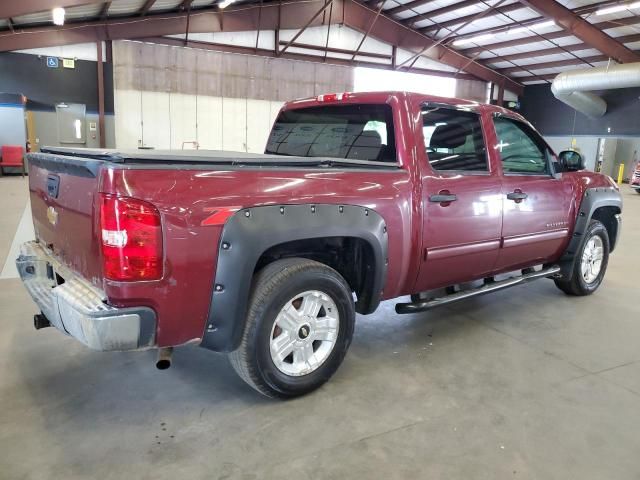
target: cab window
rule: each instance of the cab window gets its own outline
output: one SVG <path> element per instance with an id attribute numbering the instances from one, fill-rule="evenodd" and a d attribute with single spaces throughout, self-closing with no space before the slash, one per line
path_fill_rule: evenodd
<path id="1" fill-rule="evenodd" d="M 505 117 L 495 117 L 494 123 L 498 141 L 495 147 L 499 154 L 502 163 L 502 167 L 505 174 L 550 174 L 550 169 L 549 165 L 550 153 L 548 148 L 534 130 L 522 122 Z"/>
<path id="2" fill-rule="evenodd" d="M 479 115 L 472 112 L 456 110 L 449 108 L 425 106 L 422 110 L 423 134 L 428 161 L 433 169 L 439 171 L 488 172 L 488 164 L 481 124 Z"/>

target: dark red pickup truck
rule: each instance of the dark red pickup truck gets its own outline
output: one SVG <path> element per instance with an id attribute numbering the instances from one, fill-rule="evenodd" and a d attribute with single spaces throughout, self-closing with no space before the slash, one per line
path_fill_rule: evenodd
<path id="1" fill-rule="evenodd" d="M 106 151 L 51 148 L 29 155 L 30 195 L 37 241 L 25 244 L 17 263 L 23 281 L 42 313 L 35 316 L 36 328 L 52 325 L 96 350 L 160 349 L 159 367 L 169 366 L 171 347 L 192 343 L 227 354 L 239 375 L 260 392 L 277 398 L 305 394 L 328 380 L 342 362 L 353 335 L 355 313 L 372 314 L 381 301 L 411 294 L 411 300 L 396 305 L 397 313 L 411 313 L 540 278 L 550 278 L 568 295 L 587 295 L 599 287 L 620 232 L 621 197 L 615 183 L 607 176 L 584 171 L 579 154 L 567 150 L 556 157 L 540 135 L 519 115 L 501 108 L 462 100 L 395 92 L 327 95 L 286 103 L 276 120 L 264 155 L 217 152 Z"/>

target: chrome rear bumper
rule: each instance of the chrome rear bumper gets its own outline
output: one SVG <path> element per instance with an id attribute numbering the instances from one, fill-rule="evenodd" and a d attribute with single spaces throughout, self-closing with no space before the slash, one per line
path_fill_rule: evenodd
<path id="1" fill-rule="evenodd" d="M 155 343 L 156 319 L 154 310 L 146 307 L 117 308 L 107 304 L 105 294 L 67 268 L 56 259 L 37 242 L 27 242 L 21 246 L 21 253 L 16 262 L 17 268 L 23 282 L 35 302 L 52 325 L 62 332 L 75 338 L 90 348 L 103 351 L 112 350 L 132 350 L 153 347 Z"/>

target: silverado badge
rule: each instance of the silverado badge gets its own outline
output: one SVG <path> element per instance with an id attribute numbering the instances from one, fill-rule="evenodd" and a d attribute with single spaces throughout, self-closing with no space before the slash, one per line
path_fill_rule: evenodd
<path id="1" fill-rule="evenodd" d="M 54 226 L 56 226 L 58 221 L 58 213 L 53 206 L 49 206 L 47 210 L 47 217 L 50 223 Z"/>

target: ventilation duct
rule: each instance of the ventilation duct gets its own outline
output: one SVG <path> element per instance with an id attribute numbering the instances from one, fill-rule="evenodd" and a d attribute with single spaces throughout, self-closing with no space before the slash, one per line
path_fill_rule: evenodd
<path id="1" fill-rule="evenodd" d="M 597 90 L 605 90 L 623 88 L 640 87 L 640 63 L 628 63 L 609 66 L 571 71 L 559 74 L 553 81 L 551 89 L 556 98 L 580 112 L 590 117 L 601 117 L 607 112 L 607 104 L 601 97 L 589 92 Z"/>

